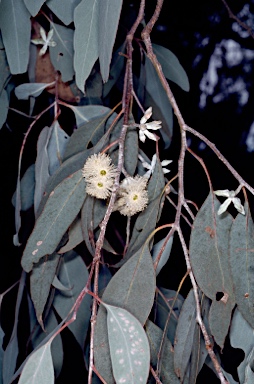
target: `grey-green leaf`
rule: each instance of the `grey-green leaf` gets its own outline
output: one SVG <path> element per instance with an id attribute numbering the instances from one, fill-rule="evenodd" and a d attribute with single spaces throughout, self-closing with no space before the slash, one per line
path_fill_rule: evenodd
<path id="1" fill-rule="evenodd" d="M 62 237 L 79 212 L 83 203 L 85 196 L 85 182 L 81 170 L 76 172 L 59 184 L 51 193 L 44 208 L 36 223 L 33 231 L 29 238 L 22 257 L 22 266 L 28 273 L 33 268 L 33 264 L 38 262 L 43 256 L 54 252 Z"/>
<path id="2" fill-rule="evenodd" d="M 108 79 L 109 73 L 109 68 L 111 60 L 113 47 L 115 41 L 116 33 L 119 21 L 122 4 L 122 0 L 106 0 L 99 2 L 99 21 L 100 19 L 99 28 L 99 34 L 98 38 L 99 44 L 99 55 L 100 67 L 103 80 L 105 83 Z"/>
<path id="3" fill-rule="evenodd" d="M 74 106 L 70 106 L 70 107 L 73 111 L 75 115 L 77 128 L 81 126 L 81 125 L 90 121 L 97 117 L 101 116 L 105 117 L 106 114 L 111 112 L 111 110 L 107 107 L 106 107 L 99 105 L 88 105 L 86 106 L 80 106 L 78 107 Z"/>
<path id="4" fill-rule="evenodd" d="M 246 215 L 245 216 L 238 214 L 233 223 L 230 235 L 230 263 L 236 301 L 238 308 L 242 315 L 248 322 L 254 329 L 254 309 L 253 305 L 254 297 L 254 272 L 253 274 L 254 264 L 253 254 L 254 246 L 254 225 L 248 205 L 246 203 L 245 208 Z"/>
<path id="5" fill-rule="evenodd" d="M 239 378 L 241 384 L 244 383 L 252 383 L 247 381 L 246 380 L 247 368 L 250 368 L 250 357 L 252 354 L 252 360 L 253 362 L 254 342 L 254 331 L 242 315 L 240 311 L 236 308 L 232 319 L 232 323 L 230 329 L 230 342 L 233 348 L 240 348 L 244 351 L 245 355 L 244 359 L 238 367 L 237 369 Z M 254 375 L 253 371 L 251 375 Z"/>
<path id="6" fill-rule="evenodd" d="M 185 71 L 177 58 L 171 51 L 164 47 L 156 44 L 152 44 L 154 52 L 156 56 L 162 67 L 163 72 L 166 78 L 174 82 L 182 88 L 183 90 L 188 91 L 190 87 L 189 84 L 188 78 Z"/>
<path id="7" fill-rule="evenodd" d="M 180 382 L 175 373 L 174 368 L 174 354 L 172 345 L 167 338 L 164 343 L 165 343 L 163 353 L 161 357 L 161 373 L 160 378 L 163 384 L 179 384 Z M 148 320 L 145 326 L 146 332 L 149 342 L 151 354 L 151 364 L 155 370 L 157 366 L 158 355 L 163 333 L 163 331 L 152 322 Z"/>
<path id="8" fill-rule="evenodd" d="M 98 43 L 99 13 L 99 0 L 82 0 L 80 4 L 75 8 L 74 15 L 75 32 L 74 33 L 74 67 L 76 75 L 76 83 L 82 92 L 84 92 L 85 84 L 93 66 L 99 55 Z"/>
<path id="9" fill-rule="evenodd" d="M 173 242 L 173 236 L 171 236 L 168 240 L 163 251 L 162 251 L 160 259 L 156 269 L 156 275 L 158 275 L 163 267 L 167 262 L 170 256 L 171 251 Z M 152 253 L 152 255 L 154 263 L 156 262 L 157 257 L 161 251 L 161 249 L 166 239 L 166 236 L 165 238 L 161 240 L 153 246 Z"/>
<path id="10" fill-rule="evenodd" d="M 69 25 L 73 20 L 74 16 L 74 10 L 76 6 L 80 3 L 80 0 L 66 0 L 63 5 L 63 0 L 47 0 L 47 5 L 52 11 L 65 25 Z"/>
<path id="11" fill-rule="evenodd" d="M 43 327 L 43 321 L 42 316 L 45 306 L 47 302 L 52 282 L 54 278 L 59 261 L 60 256 L 54 252 L 53 254 L 42 257 L 39 261 L 34 267 L 31 274 L 30 279 L 30 286 L 31 296 L 34 306 L 36 314 L 37 319 L 40 325 Z"/>
<path id="12" fill-rule="evenodd" d="M 7 93 L 5 89 L 3 89 L 0 95 L 0 129 L 1 129 L 6 120 L 8 112 L 9 102 L 8 94 Z"/>
<path id="13" fill-rule="evenodd" d="M 54 374 L 53 363 L 51 353 L 51 343 L 53 339 L 50 339 L 48 342 L 33 353 L 31 355 L 27 361 L 22 371 L 18 384 L 34 384 L 35 382 L 38 384 L 54 384 Z"/>
<path id="14" fill-rule="evenodd" d="M 28 100 L 29 96 L 37 97 L 38 96 L 48 87 L 53 85 L 56 82 L 53 82 L 49 83 L 25 83 L 21 84 L 15 88 L 15 94 L 18 99 L 27 100 Z"/>
<path id="15" fill-rule="evenodd" d="M 217 343 L 223 348 L 225 338 L 228 332 L 231 318 L 231 312 L 234 306 L 235 302 L 232 279 L 229 268 L 229 233 L 232 223 L 232 217 L 227 212 L 220 216 L 217 213 L 220 203 L 216 197 L 211 192 L 196 216 L 193 226 L 190 242 L 190 257 L 194 275 L 200 288 L 209 298 L 213 300 L 209 316 L 209 322 L 212 333 Z M 221 294 L 221 298 L 217 300 L 217 294 Z"/>
<path id="16" fill-rule="evenodd" d="M 146 56 L 145 63 L 145 68 L 141 67 L 141 71 L 145 69 L 145 86 L 146 92 L 145 101 L 145 105 L 147 108 L 151 106 L 153 107 L 153 119 L 162 121 L 162 127 L 159 131 L 165 143 L 166 149 L 170 145 L 173 133 L 173 115 L 172 108 L 166 93 L 160 81 L 157 73 L 149 59 Z"/>
<path id="17" fill-rule="evenodd" d="M 80 218 L 76 218 L 70 226 L 68 231 L 68 235 L 69 237 L 68 242 L 57 252 L 60 254 L 67 252 L 71 250 L 83 241 L 83 237 L 81 224 L 81 220 Z"/>
<path id="18" fill-rule="evenodd" d="M 150 353 L 149 344 L 144 330 L 140 322 L 129 312 L 124 309 L 103 303 L 107 310 L 107 324 L 109 343 L 113 374 L 117 384 L 125 382 L 132 384 L 139 382 L 140 383 L 146 384 L 149 372 L 150 360 Z"/>
<path id="19" fill-rule="evenodd" d="M 130 312 L 144 325 L 151 310 L 153 303 L 155 288 L 155 275 L 151 256 L 147 246 L 144 246 L 124 264 L 118 272 L 111 279 L 102 296 L 102 300 L 112 305 L 122 307 Z M 108 338 L 105 332 L 106 322 L 106 312 L 102 305 L 99 309 L 96 323 L 94 344 L 95 362 L 96 367 L 108 384 L 114 383 L 110 362 Z"/>
<path id="20" fill-rule="evenodd" d="M 67 82 L 72 80 L 74 75 L 73 58 L 74 50 L 73 45 L 73 41 L 74 31 L 71 29 L 60 25 L 55 23 L 51 23 L 52 27 L 54 30 L 54 41 L 56 42 L 56 46 L 53 47 L 49 46 L 50 58 L 52 63 L 55 69 L 61 72 L 62 82 Z M 60 8 L 66 10 L 66 6 Z M 66 5 L 70 2 L 68 1 L 65 5 Z"/>
<path id="21" fill-rule="evenodd" d="M 24 2 L 28 10 L 33 17 L 36 16 L 39 11 L 46 0 L 36 0 L 38 1 L 30 0 L 24 0 Z"/>
<path id="22" fill-rule="evenodd" d="M 7 61 L 5 49 L 4 50 L 1 33 L 0 34 L 0 47 L 1 45 L 0 54 L 0 91 L 1 93 L 4 87 L 5 87 L 7 82 L 10 75 L 10 69 Z"/>
<path id="23" fill-rule="evenodd" d="M 0 23 L 3 41 L 5 48 L 10 70 L 12 74 L 18 74 L 26 72 L 28 64 L 29 56 L 30 37 L 31 31 L 30 15 L 23 1 L 24 0 L 2 0 L 0 4 Z"/>
<path id="24" fill-rule="evenodd" d="M 196 307 L 194 295 L 192 290 L 191 290 L 183 304 L 178 321 L 176 332 L 174 347 L 175 354 L 174 359 L 175 372 L 180 378 L 183 382 L 191 354 L 193 343 L 193 339 L 195 330 L 196 318 Z"/>
<path id="25" fill-rule="evenodd" d="M 20 185 L 21 208 L 21 210 L 25 211 L 27 210 L 33 205 L 34 201 L 35 181 L 35 164 L 33 164 L 29 167 L 28 167 L 21 180 Z M 12 199 L 12 203 L 15 207 L 16 203 L 16 191 L 13 195 Z"/>
<path id="26" fill-rule="evenodd" d="M 81 257 L 75 251 L 71 251 L 65 254 L 59 272 L 58 277 L 60 281 L 68 290 L 56 291 L 53 303 L 54 307 L 61 318 L 65 318 L 74 304 L 78 296 L 84 287 L 88 279 L 88 272 L 85 264 Z M 68 326 L 71 331 L 83 350 L 86 336 L 90 321 L 91 309 L 91 296 L 87 295 L 85 296 L 81 304 L 77 313 L 76 320 Z"/>

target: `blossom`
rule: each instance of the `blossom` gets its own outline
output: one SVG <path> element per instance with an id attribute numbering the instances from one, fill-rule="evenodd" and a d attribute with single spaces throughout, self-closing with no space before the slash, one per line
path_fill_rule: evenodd
<path id="1" fill-rule="evenodd" d="M 114 210 L 118 210 L 121 214 L 127 216 L 131 216 L 145 209 L 148 203 L 148 194 L 146 189 L 147 183 L 147 179 L 138 175 L 134 177 L 128 177 L 124 179 L 120 185 L 118 192 L 118 197 L 115 204 Z"/>
<path id="2" fill-rule="evenodd" d="M 147 163 L 140 154 L 138 157 L 142 163 L 143 167 L 149 170 L 145 173 L 144 177 L 149 178 L 150 176 L 153 172 L 154 171 L 157 158 L 156 154 L 154 154 L 152 158 L 151 164 Z M 163 167 L 165 167 L 173 161 L 174 160 L 163 160 L 161 163 L 163 173 L 165 174 L 170 172 L 170 170 L 166 168 Z"/>
<path id="3" fill-rule="evenodd" d="M 156 141 L 157 141 L 157 139 L 156 135 L 148 131 L 151 130 L 156 130 L 161 128 L 161 121 L 153 121 L 149 123 L 146 123 L 148 119 L 152 116 L 152 107 L 149 107 L 145 112 L 144 116 L 141 118 L 139 128 L 139 139 L 144 143 L 146 139 L 146 135 L 149 139 Z"/>
<path id="4" fill-rule="evenodd" d="M 50 46 L 54 47 L 56 46 L 56 42 L 52 39 L 54 31 L 52 28 L 50 31 L 49 31 L 47 36 L 46 37 L 46 33 L 43 27 L 40 27 L 40 31 L 41 39 L 32 39 L 31 42 L 37 45 L 43 45 L 39 52 L 39 56 L 43 56 L 46 52 L 48 47 Z"/>
<path id="5" fill-rule="evenodd" d="M 228 198 L 224 201 L 224 202 L 220 207 L 218 211 L 218 215 L 219 215 L 226 211 L 230 203 L 232 202 L 237 210 L 239 212 L 244 215 L 245 215 L 245 211 L 243 206 L 239 198 L 235 197 L 239 191 L 238 190 L 234 191 L 230 191 L 227 189 L 225 190 L 218 190 L 213 192 L 218 196 L 223 196 Z"/>
<path id="6" fill-rule="evenodd" d="M 100 199 L 105 199 L 110 196 L 114 182 L 114 180 L 117 174 L 117 170 L 115 166 L 111 162 L 111 158 L 104 153 L 97 153 L 99 154 L 94 154 L 88 158 L 82 170 L 82 174 L 86 181 L 86 192 L 90 195 L 96 197 Z"/>

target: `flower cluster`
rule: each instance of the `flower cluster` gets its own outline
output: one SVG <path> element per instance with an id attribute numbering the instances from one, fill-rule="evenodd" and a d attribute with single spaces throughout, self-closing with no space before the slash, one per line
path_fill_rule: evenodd
<path id="1" fill-rule="evenodd" d="M 103 153 L 95 154 L 88 158 L 82 170 L 82 174 L 86 181 L 86 192 L 90 195 L 95 197 L 99 199 L 105 199 L 110 196 L 116 175 L 117 175 L 117 171 L 116 167 L 112 164 L 111 159 L 109 156 Z"/>
<path id="2" fill-rule="evenodd" d="M 127 216 L 131 216 L 145 209 L 148 203 L 148 195 L 146 187 L 147 185 L 147 178 L 138 175 L 134 177 L 128 177 L 123 180 L 120 185 L 118 192 L 118 196 L 115 205 L 114 210 L 118 210 L 121 214 Z"/>

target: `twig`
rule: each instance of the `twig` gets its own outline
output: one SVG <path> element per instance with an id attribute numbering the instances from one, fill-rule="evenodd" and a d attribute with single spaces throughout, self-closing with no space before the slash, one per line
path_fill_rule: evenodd
<path id="1" fill-rule="evenodd" d="M 222 0 L 222 1 L 226 8 L 228 12 L 230 18 L 234 19 L 241 27 L 247 31 L 252 38 L 254 38 L 254 33 L 252 32 L 252 28 L 245 23 L 240 20 L 232 11 L 225 0 Z"/>

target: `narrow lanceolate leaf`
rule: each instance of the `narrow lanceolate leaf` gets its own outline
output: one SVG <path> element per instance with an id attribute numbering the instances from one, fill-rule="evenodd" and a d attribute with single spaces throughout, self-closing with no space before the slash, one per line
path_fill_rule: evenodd
<path id="1" fill-rule="evenodd" d="M 48 342 L 33 353 L 31 355 L 27 361 L 22 371 L 18 384 L 35 384 L 33 383 L 42 384 L 54 384 L 54 371 L 52 358 L 51 353 L 51 343 L 53 339 L 51 339 Z"/>
<path id="2" fill-rule="evenodd" d="M 45 306 L 47 302 L 52 282 L 54 278 L 59 261 L 60 256 L 55 252 L 51 255 L 48 255 L 40 259 L 40 260 L 35 266 L 32 271 L 30 278 L 30 286 L 31 296 L 34 306 L 36 314 L 37 320 L 43 328 L 43 321 L 42 316 Z"/>
<path id="3" fill-rule="evenodd" d="M 61 166 L 63 157 L 66 147 L 67 144 L 69 140 L 69 136 L 67 134 L 60 126 L 57 120 L 52 125 L 50 129 L 50 136 L 49 141 L 47 147 L 47 152 L 49 160 L 49 174 L 52 175 L 56 172 L 57 169 Z"/>
<path id="4" fill-rule="evenodd" d="M 131 257 L 113 277 L 110 281 L 103 294 L 102 300 L 112 305 L 124 308 L 130 312 L 144 325 L 151 310 L 153 304 L 155 288 L 155 277 L 152 259 L 147 246 L 143 246 L 136 254 Z M 94 344 L 95 362 L 96 368 L 108 384 L 114 383 L 114 380 L 111 367 L 109 347 L 108 338 L 105 332 L 106 324 L 106 312 L 102 305 L 99 309 L 96 323 Z"/>
<path id="5" fill-rule="evenodd" d="M 194 274 L 198 284 L 202 291 L 212 300 L 212 304 L 209 315 L 209 322 L 211 330 L 216 342 L 223 348 L 225 338 L 228 332 L 231 316 L 231 312 L 235 303 L 232 280 L 229 268 L 229 233 L 232 223 L 232 218 L 227 212 L 219 217 L 217 214 L 220 204 L 217 198 L 213 197 L 212 193 L 210 193 L 197 215 L 194 222 L 190 243 L 190 258 Z"/>
<path id="6" fill-rule="evenodd" d="M 160 129 L 158 134 L 161 134 L 165 144 L 166 149 L 170 144 L 172 139 L 173 131 L 173 115 L 172 108 L 170 104 L 166 93 L 160 81 L 157 73 L 150 60 L 146 56 L 145 62 L 145 66 L 141 68 L 141 75 L 142 75 L 142 71 L 146 72 L 143 75 L 146 78 L 141 78 L 141 81 L 144 82 L 146 94 L 145 95 L 145 103 L 146 107 L 152 106 L 153 110 L 153 118 L 162 121 L 162 128 Z"/>
<path id="7" fill-rule="evenodd" d="M 24 4 L 23 0 L 2 0 L 0 4 L 0 24 L 3 42 L 5 47 L 7 57 L 11 73 L 13 74 L 17 74 L 26 72 L 29 58 L 29 50 L 31 29 L 30 16 L 29 12 Z"/>
<path id="8" fill-rule="evenodd" d="M 112 364 L 113 374 L 117 384 L 126 382 L 131 384 L 140 383 L 146 384 L 149 372 L 150 360 L 150 353 L 149 344 L 144 330 L 140 322 L 130 313 L 124 309 L 102 303 L 107 310 L 107 325 L 111 360 Z"/>
<path id="9" fill-rule="evenodd" d="M 94 64 L 97 59 L 99 54 L 99 50 L 98 46 L 99 42 L 98 38 L 99 18 L 99 0 L 82 0 L 80 4 L 75 8 L 74 15 L 75 32 L 74 33 L 74 67 L 76 74 L 76 83 L 82 92 L 84 92 L 85 84 L 86 80 L 88 77 Z"/>
<path id="10" fill-rule="evenodd" d="M 71 81 L 74 75 L 73 60 L 73 55 L 74 51 L 73 44 L 73 39 L 74 31 L 70 28 L 53 23 L 50 24 L 54 30 L 54 41 L 56 42 L 56 46 L 52 47 L 49 47 L 50 57 L 52 63 L 55 69 L 61 72 L 62 80 L 64 82 Z M 61 8 L 65 10 L 66 7 L 61 6 Z M 65 3 L 66 6 L 69 2 Z"/>
<path id="11" fill-rule="evenodd" d="M 245 209 L 246 215 L 244 216 L 239 213 L 233 223 L 230 235 L 230 263 L 236 300 L 238 308 L 242 315 L 254 329 L 254 306 L 253 308 L 254 297 L 254 224 L 251 216 L 249 206 L 246 205 Z"/>
<path id="12" fill-rule="evenodd" d="M 0 35 L 0 48 L 1 46 L 0 53 L 0 91 L 1 93 L 6 84 L 10 75 L 10 69 L 7 61 L 6 54 L 3 44 L 2 39 L 1 33 Z M 1 5 L 0 8 L 1 10 Z"/>
<path id="13" fill-rule="evenodd" d="M 64 24 L 69 25 L 73 20 L 75 7 L 80 3 L 80 0 L 69 0 L 64 2 L 64 7 L 63 4 L 63 0 L 47 0 L 47 5 L 52 11 Z"/>
<path id="14" fill-rule="evenodd" d="M 21 275 L 18 292 L 15 311 L 15 318 L 12 332 L 11 337 L 7 346 L 4 353 L 3 360 L 3 365 L 0 372 L 1 372 L 3 380 L 3 384 L 8 384 L 11 380 L 16 368 L 18 353 L 19 355 L 18 334 L 18 325 L 20 306 L 22 301 L 25 284 L 26 277 L 26 273 L 23 271 Z"/>
<path id="15" fill-rule="evenodd" d="M 1 129 L 6 120 L 8 112 L 9 102 L 9 100 L 7 92 L 6 92 L 4 88 L 0 94 L 0 129 Z"/>
<path id="16" fill-rule="evenodd" d="M 83 236 L 81 224 L 81 220 L 80 218 L 76 218 L 70 226 L 68 232 L 68 238 L 69 236 L 68 242 L 57 252 L 60 254 L 70 251 L 83 241 Z"/>
<path id="17" fill-rule="evenodd" d="M 28 167 L 21 180 L 20 185 L 21 210 L 25 211 L 27 210 L 33 205 L 34 201 L 35 180 L 35 164 L 33 164 L 29 167 Z M 12 203 L 14 207 L 16 204 L 16 192 L 15 192 L 12 198 Z"/>
<path id="18" fill-rule="evenodd" d="M 99 28 L 99 58 L 102 77 L 105 83 L 108 79 L 109 73 L 109 68 L 111 60 L 113 47 L 115 41 L 116 33 L 119 21 L 122 4 L 122 0 L 104 0 L 103 2 L 99 2 L 99 21 L 100 19 Z"/>
<path id="19" fill-rule="evenodd" d="M 182 88 L 183 90 L 188 91 L 190 87 L 189 84 L 188 78 L 185 71 L 177 58 L 171 51 L 164 47 L 156 44 L 153 44 L 153 49 L 156 56 L 162 67 L 163 72 L 166 78 L 174 82 Z"/>
<path id="20" fill-rule="evenodd" d="M 164 346 L 163 353 L 161 357 L 161 371 L 160 378 L 163 384 L 179 384 L 180 382 L 175 373 L 174 366 L 174 354 L 172 345 L 166 337 Z M 151 364 L 155 370 L 157 367 L 158 355 L 160 348 L 161 343 L 163 334 L 163 331 L 152 322 L 149 319 L 146 323 L 145 328 L 146 332 L 149 342 L 151 354 Z"/>
<path id="21" fill-rule="evenodd" d="M 178 377 L 183 381 L 186 373 L 190 358 L 191 354 L 195 329 L 196 321 L 196 308 L 194 295 L 192 290 L 191 290 L 183 304 L 178 321 L 175 338 L 175 343 L 174 345 L 175 349 L 174 361 L 175 371 Z"/>
<path id="22" fill-rule="evenodd" d="M 85 182 L 81 170 L 80 170 L 70 176 L 57 186 L 54 191 L 52 191 L 43 210 L 36 223 L 33 231 L 29 238 L 22 257 L 22 267 L 29 273 L 33 267 L 33 264 L 38 262 L 43 256 L 54 252 L 62 237 L 79 212 L 85 197 Z"/>
<path id="23" fill-rule="evenodd" d="M 38 1 L 30 0 L 24 0 L 24 2 L 28 10 L 33 17 L 37 15 L 37 14 L 41 8 L 41 7 L 46 0 L 36 0 Z"/>
<path id="24" fill-rule="evenodd" d="M 78 296 L 86 284 L 88 279 L 88 272 L 85 264 L 81 257 L 75 251 L 70 251 L 64 255 L 58 276 L 59 280 L 69 290 L 57 290 L 54 298 L 53 305 L 58 314 L 62 319 L 66 317 L 73 306 Z M 90 323 L 91 309 L 91 295 L 86 295 L 82 301 L 77 314 L 75 321 L 68 326 L 83 350 L 88 328 Z"/>
<path id="25" fill-rule="evenodd" d="M 38 96 L 48 87 L 53 85 L 56 82 L 53 82 L 49 83 L 24 83 L 20 85 L 15 88 L 15 94 L 18 99 L 27 100 L 28 100 L 29 96 L 37 97 Z"/>
<path id="26" fill-rule="evenodd" d="M 171 252 L 173 241 L 173 236 L 171 236 L 168 240 L 162 253 L 161 254 L 161 250 L 165 242 L 166 238 L 166 237 L 154 245 L 152 251 L 152 255 L 154 263 L 157 263 L 157 258 L 160 254 L 160 259 L 157 265 L 156 271 L 156 275 L 158 275 L 161 270 L 168 260 Z"/>
<path id="27" fill-rule="evenodd" d="M 240 383 L 248 383 L 245 377 L 251 374 L 247 372 L 247 368 L 250 368 L 250 364 L 253 364 L 254 340 L 254 330 L 244 318 L 239 310 L 236 308 L 232 319 L 232 323 L 230 329 L 230 342 L 233 348 L 239 348 L 243 350 L 245 354 L 245 357 L 237 369 L 238 374 Z M 254 373 L 252 371 L 252 378 L 253 380 Z M 252 359 L 249 358 L 252 356 Z"/>

